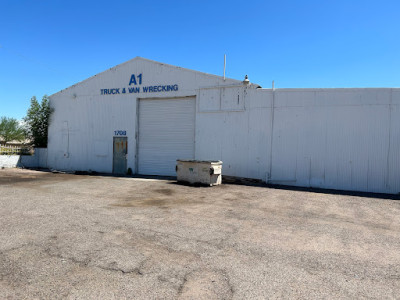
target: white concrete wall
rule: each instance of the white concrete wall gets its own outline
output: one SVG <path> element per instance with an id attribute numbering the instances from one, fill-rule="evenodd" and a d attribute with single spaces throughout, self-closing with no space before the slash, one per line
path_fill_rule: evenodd
<path id="1" fill-rule="evenodd" d="M 47 148 L 36 148 L 34 155 L 0 155 L 0 168 L 13 168 L 17 167 L 32 168 L 47 168 Z"/>
<path id="2" fill-rule="evenodd" d="M 20 155 L 0 155 L 0 168 L 13 168 L 17 167 L 20 157 Z"/>

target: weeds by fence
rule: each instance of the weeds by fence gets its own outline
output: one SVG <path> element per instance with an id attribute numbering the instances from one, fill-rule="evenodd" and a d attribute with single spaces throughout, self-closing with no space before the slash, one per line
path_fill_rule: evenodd
<path id="1" fill-rule="evenodd" d="M 0 145 L 0 155 L 32 155 L 34 152 L 33 148 L 28 146 L 22 146 L 4 145 Z"/>

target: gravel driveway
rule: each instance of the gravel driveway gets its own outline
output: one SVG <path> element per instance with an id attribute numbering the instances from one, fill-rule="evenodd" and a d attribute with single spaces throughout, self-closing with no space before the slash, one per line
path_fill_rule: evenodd
<path id="1" fill-rule="evenodd" d="M 170 180 L 73 175 L 14 169 L 7 169 L 0 172 L 0 299 L 56 299 L 60 298 L 75 299 L 261 299 L 269 298 L 334 299 L 352 298 L 400 299 L 400 201 L 389 199 L 269 188 L 260 186 L 226 185 L 210 188 L 182 186 Z"/>

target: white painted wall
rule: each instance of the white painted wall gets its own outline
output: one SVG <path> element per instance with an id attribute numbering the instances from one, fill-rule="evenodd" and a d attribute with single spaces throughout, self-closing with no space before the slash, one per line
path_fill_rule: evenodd
<path id="1" fill-rule="evenodd" d="M 141 98 L 196 96 L 195 144 L 195 158 L 203 160 L 223 160 L 223 175 L 260 179 L 272 183 L 299 186 L 388 193 L 400 193 L 400 89 L 278 89 L 274 91 L 267 89 L 257 89 L 253 86 L 245 87 L 238 81 L 223 78 L 137 58 L 93 77 L 50 97 L 51 105 L 55 110 L 49 127 L 48 167 L 62 170 L 91 170 L 101 172 L 112 172 L 112 142 L 114 130 L 126 130 L 128 139 L 128 167 L 135 171 L 137 101 Z M 131 74 L 143 73 L 143 85 L 178 84 L 178 92 L 143 93 L 137 94 L 100 95 L 100 88 L 127 88 Z"/>
<path id="2" fill-rule="evenodd" d="M 296 89 L 264 90 L 244 89 L 244 111 L 223 110 L 205 111 L 201 92 L 199 99 L 199 109 L 197 117 L 196 159 L 219 159 L 224 162 L 223 173 L 227 175 L 261 179 L 270 183 L 299 186 L 387 193 L 400 193 L 400 89 Z M 219 89 L 207 90 L 208 95 L 218 99 Z"/>
<path id="3" fill-rule="evenodd" d="M 265 91 L 252 88 L 236 87 L 207 89 L 204 93 L 201 89 L 198 99 L 198 112 L 196 118 L 196 159 L 205 160 L 223 160 L 223 174 L 226 175 L 260 179 L 265 181 L 269 166 L 269 157 L 271 122 L 271 107 L 272 95 Z M 207 104 L 210 98 L 214 99 L 213 109 L 209 111 Z"/>
<path id="4" fill-rule="evenodd" d="M 61 170 L 88 170 L 112 173 L 113 138 L 115 130 L 126 130 L 128 139 L 128 167 L 135 171 L 136 155 L 136 129 L 137 103 L 138 99 L 166 97 L 165 98 L 196 96 L 200 87 L 240 84 L 240 81 L 229 79 L 225 80 L 221 77 L 172 66 L 140 58 L 136 58 L 90 78 L 58 93 L 50 96 L 50 104 L 54 110 L 49 127 L 48 150 L 48 164 L 50 168 Z M 133 94 L 101 95 L 100 90 L 106 88 L 118 88 L 129 87 L 130 78 L 132 74 L 142 74 L 142 86 L 178 84 L 178 91 Z"/>
<path id="5" fill-rule="evenodd" d="M 34 155 L 0 155 L 0 168 L 13 168 L 17 167 L 30 168 L 47 168 L 47 148 L 36 148 Z"/>
<path id="6" fill-rule="evenodd" d="M 0 168 L 13 168 L 17 167 L 18 163 L 20 159 L 20 155 L 0 155 Z"/>
<path id="7" fill-rule="evenodd" d="M 400 149 L 398 128 L 400 127 L 400 117 L 398 109 L 400 102 L 400 95 L 398 90 L 390 89 L 344 89 L 316 90 L 283 90 L 275 92 L 275 118 L 273 135 L 271 183 L 281 183 L 294 179 L 293 185 L 373 192 L 400 192 L 400 179 L 398 154 Z M 396 171 L 390 168 L 393 164 L 398 167 Z"/>

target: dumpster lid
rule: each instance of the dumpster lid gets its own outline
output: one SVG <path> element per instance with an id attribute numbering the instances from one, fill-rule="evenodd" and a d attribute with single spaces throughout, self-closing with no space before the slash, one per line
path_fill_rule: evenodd
<path id="1" fill-rule="evenodd" d="M 223 162 L 219 160 L 201 160 L 185 159 L 177 159 L 177 162 L 184 162 L 201 163 L 205 163 L 218 164 L 222 164 Z"/>

